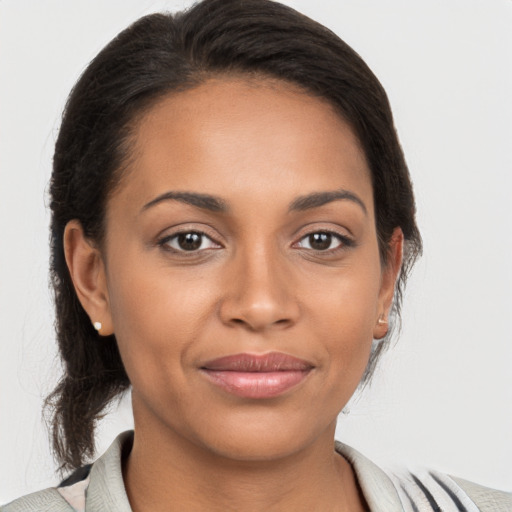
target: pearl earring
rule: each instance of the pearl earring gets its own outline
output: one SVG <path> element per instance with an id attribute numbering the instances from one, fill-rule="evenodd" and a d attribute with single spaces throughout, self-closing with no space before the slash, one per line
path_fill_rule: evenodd
<path id="1" fill-rule="evenodd" d="M 96 330 L 96 331 L 100 331 L 102 327 L 102 323 L 98 321 L 94 322 L 93 321 L 93 325 Z"/>
<path id="2" fill-rule="evenodd" d="M 382 317 L 385 315 L 381 315 L 381 316 L 378 320 L 378 324 L 381 325 L 386 325 L 388 323 L 386 319 Z"/>

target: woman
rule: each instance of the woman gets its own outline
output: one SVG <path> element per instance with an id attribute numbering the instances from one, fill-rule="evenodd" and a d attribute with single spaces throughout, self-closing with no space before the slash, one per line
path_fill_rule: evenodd
<path id="1" fill-rule="evenodd" d="M 421 248 L 411 186 L 384 91 L 361 59 L 331 32 L 285 7 L 260 0 L 242 2 L 206 1 L 181 16 L 155 15 L 140 20 L 114 40 L 90 65 L 71 94 L 56 146 L 52 182 L 52 268 L 60 349 L 66 372 L 48 403 L 54 410 L 54 448 L 63 468 L 74 470 L 61 486 L 14 502 L 1 510 L 132 510 L 428 510 L 437 506 L 459 510 L 507 510 L 509 496 L 435 473 L 393 481 L 356 451 L 340 444 L 333 450 L 335 419 L 361 381 L 369 379 L 387 337 L 407 272 Z M 122 435 L 92 467 L 84 464 L 93 453 L 94 424 L 108 404 L 131 385 L 136 433 Z"/>

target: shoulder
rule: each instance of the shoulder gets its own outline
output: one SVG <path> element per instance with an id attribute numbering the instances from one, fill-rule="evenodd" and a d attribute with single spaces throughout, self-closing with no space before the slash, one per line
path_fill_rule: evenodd
<path id="1" fill-rule="evenodd" d="M 384 498 L 386 505 L 385 511 L 409 512 L 436 511 L 451 512 L 512 512 L 512 494 L 492 489 L 438 472 L 425 469 L 411 471 L 407 470 L 391 471 L 385 471 L 378 467 L 363 455 L 352 448 L 338 442 L 335 449 L 350 462 L 354 470 L 359 484 L 371 511 L 382 510 L 381 505 Z"/>
<path id="2" fill-rule="evenodd" d="M 123 483 L 121 462 L 123 450 L 130 449 L 133 436 L 133 432 L 125 432 L 117 437 L 108 450 L 93 464 L 78 469 L 58 486 L 24 496 L 6 505 L 0 507 L 0 512 L 82 512 L 90 510 L 104 510 L 120 512 L 131 512 Z"/>
<path id="3" fill-rule="evenodd" d="M 50 488 L 33 493 L 20 498 L 6 505 L 0 507 L 0 512 L 69 512 L 74 510 L 63 498 L 56 488 Z"/>
<path id="4" fill-rule="evenodd" d="M 413 471 L 402 471 L 398 473 L 388 473 L 394 484 L 406 510 L 408 505 L 413 510 L 432 510 L 478 512 L 512 512 L 512 494 L 492 489 L 470 482 L 435 471 L 424 469 Z"/>
<path id="5" fill-rule="evenodd" d="M 493 489 L 452 476 L 451 478 L 463 489 L 478 506 L 482 512 L 497 512 L 508 512 L 512 511 L 512 493 Z"/>
<path id="6" fill-rule="evenodd" d="M 0 512 L 71 512 L 82 512 L 86 509 L 85 504 L 85 498 L 87 489 L 89 482 L 89 475 L 91 464 L 77 470 L 56 488 L 54 487 L 27 495 L 16 500 L 0 508 Z"/>

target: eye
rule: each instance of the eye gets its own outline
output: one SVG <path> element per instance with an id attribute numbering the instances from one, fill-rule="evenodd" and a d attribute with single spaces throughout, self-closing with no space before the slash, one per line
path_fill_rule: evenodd
<path id="1" fill-rule="evenodd" d="M 297 245 L 302 248 L 318 251 L 323 251 L 334 250 L 344 245 L 350 245 L 350 241 L 343 236 L 330 232 L 315 232 L 307 235 L 300 240 Z"/>
<path id="2" fill-rule="evenodd" d="M 196 252 L 201 250 L 219 248 L 220 246 L 204 233 L 197 231 L 189 231 L 187 232 L 182 232 L 166 237 L 159 242 L 160 245 L 166 249 L 178 252 Z"/>

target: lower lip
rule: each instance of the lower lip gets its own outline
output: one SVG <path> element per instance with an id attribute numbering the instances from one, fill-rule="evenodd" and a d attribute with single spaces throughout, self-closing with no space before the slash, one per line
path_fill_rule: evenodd
<path id="1" fill-rule="evenodd" d="M 284 393 L 297 385 L 306 378 L 311 370 L 298 370 L 267 372 L 249 372 L 223 371 L 203 369 L 204 374 L 208 376 L 211 382 L 230 393 L 244 398 L 261 399 L 276 397 Z"/>

